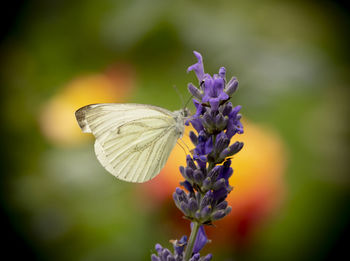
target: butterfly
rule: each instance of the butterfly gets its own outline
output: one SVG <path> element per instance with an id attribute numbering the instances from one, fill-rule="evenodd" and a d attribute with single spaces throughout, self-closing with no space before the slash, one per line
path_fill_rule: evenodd
<path id="1" fill-rule="evenodd" d="M 82 107 L 75 112 L 76 119 L 80 127 L 84 133 L 91 133 L 96 137 L 94 147 L 97 158 L 104 168 L 118 179 L 130 182 L 136 182 L 140 183 L 145 182 L 157 176 L 165 164 L 178 139 L 183 136 L 184 130 L 185 120 L 189 113 L 187 109 L 180 110 L 172 112 L 156 106 L 139 104 L 128 104 L 106 103 L 104 104 L 93 104 Z"/>

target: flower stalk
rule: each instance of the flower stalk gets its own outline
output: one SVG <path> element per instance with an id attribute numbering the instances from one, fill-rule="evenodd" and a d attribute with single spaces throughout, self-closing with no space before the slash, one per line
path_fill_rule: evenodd
<path id="1" fill-rule="evenodd" d="M 184 261 L 189 260 L 191 258 L 194 245 L 200 227 L 200 223 L 196 222 L 193 222 L 193 225 L 190 236 L 186 249 L 184 257 Z"/>
<path id="2" fill-rule="evenodd" d="M 180 172 L 184 179 L 180 184 L 184 189 L 178 187 L 173 194 L 173 198 L 176 205 L 183 213 L 186 219 L 191 220 L 191 234 L 189 240 L 184 236 L 178 241 L 173 241 L 174 253 L 158 244 L 156 248 L 158 255 L 152 254 L 152 261 L 208 261 L 212 259 L 211 253 L 201 258 L 199 252 L 209 241 L 205 233 L 204 226 L 210 225 L 215 221 L 223 218 L 230 213 L 231 209 L 226 200 L 227 196 L 233 189 L 229 183 L 229 179 L 233 173 L 231 166 L 231 157 L 242 149 L 244 143 L 236 141 L 230 146 L 233 135 L 243 133 L 243 127 L 240 121 L 241 117 L 239 113 L 241 106 L 234 107 L 229 100 L 238 87 L 238 81 L 234 76 L 227 84 L 226 79 L 226 69 L 221 67 L 218 74 L 210 75 L 205 73 L 202 58 L 198 52 L 194 52 L 198 62 L 188 68 L 188 72 L 193 70 L 198 78 L 199 88 L 190 83 L 187 90 L 194 96 L 193 101 L 197 112 L 186 121 L 186 125 L 191 124 L 196 132 L 190 131 L 189 136 L 195 148 L 186 158 L 186 166 L 180 166 Z"/>

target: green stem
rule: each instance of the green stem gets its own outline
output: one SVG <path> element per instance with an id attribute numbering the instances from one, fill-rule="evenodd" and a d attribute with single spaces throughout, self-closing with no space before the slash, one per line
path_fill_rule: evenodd
<path id="1" fill-rule="evenodd" d="M 193 225 L 190 237 L 188 241 L 188 242 L 185 253 L 183 260 L 183 261 L 187 261 L 191 258 L 193 250 L 193 248 L 197 235 L 198 232 L 201 224 L 197 222 L 193 222 Z"/>

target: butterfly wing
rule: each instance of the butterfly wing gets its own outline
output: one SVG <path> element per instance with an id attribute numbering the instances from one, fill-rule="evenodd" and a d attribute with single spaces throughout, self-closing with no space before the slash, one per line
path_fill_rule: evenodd
<path id="1" fill-rule="evenodd" d="M 164 166 L 170 154 L 178 139 L 182 134 L 183 130 L 179 130 L 179 126 L 184 126 L 178 124 L 172 112 L 155 106 L 135 104 L 94 104 L 83 107 L 76 112 L 76 118 L 83 132 L 91 133 L 96 137 L 95 146 L 95 152 L 98 159 L 105 169 L 118 178 L 130 182 L 144 182 L 149 180 L 156 176 Z"/>

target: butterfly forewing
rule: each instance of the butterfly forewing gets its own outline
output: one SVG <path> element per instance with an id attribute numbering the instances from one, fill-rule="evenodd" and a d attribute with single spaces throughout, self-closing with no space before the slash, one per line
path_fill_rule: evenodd
<path id="1" fill-rule="evenodd" d="M 176 121 L 180 119 L 174 117 L 174 113 L 158 107 L 148 105 L 132 104 L 95 104 L 83 107 L 76 112 L 76 117 L 83 132 L 89 132 L 93 133 L 96 139 L 95 144 L 95 152 L 98 159 L 103 166 L 112 174 L 118 178 L 126 181 L 135 182 L 144 182 L 153 178 L 158 174 L 165 164 L 178 138 L 182 135 L 183 129 L 183 118 L 180 124 Z"/>

